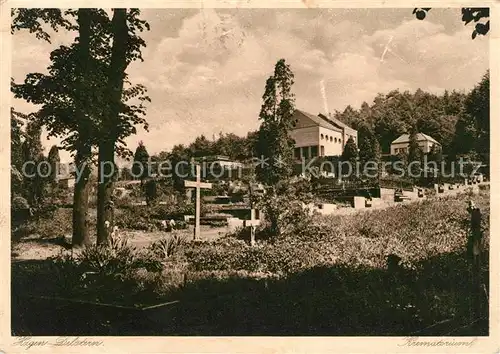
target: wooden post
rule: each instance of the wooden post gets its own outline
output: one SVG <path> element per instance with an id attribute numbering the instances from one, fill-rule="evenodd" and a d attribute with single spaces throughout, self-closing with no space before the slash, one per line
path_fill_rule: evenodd
<path id="1" fill-rule="evenodd" d="M 200 212 L 201 214 L 200 208 L 201 192 L 200 194 L 201 189 L 212 189 L 212 183 L 207 183 L 201 182 L 201 169 L 198 163 L 196 166 L 196 181 L 184 181 L 185 187 L 191 188 L 195 188 L 196 192 L 195 209 L 195 215 L 194 238 L 195 241 L 200 239 Z"/>
<path id="2" fill-rule="evenodd" d="M 250 220 L 245 220 L 245 227 L 250 227 L 250 245 L 253 246 L 255 245 L 255 230 L 256 226 L 260 225 L 260 220 L 255 218 L 255 209 L 251 209 L 251 213 Z"/>
<path id="3" fill-rule="evenodd" d="M 475 204 L 470 200 L 468 210 L 471 215 L 470 233 L 469 234 L 467 246 L 467 253 L 471 266 L 471 294 L 470 294 L 472 303 L 471 310 L 471 317 L 475 320 L 481 315 L 482 291 L 483 293 L 481 278 L 481 270 L 482 236 L 481 223 L 482 217 L 480 209 L 474 205 Z"/>

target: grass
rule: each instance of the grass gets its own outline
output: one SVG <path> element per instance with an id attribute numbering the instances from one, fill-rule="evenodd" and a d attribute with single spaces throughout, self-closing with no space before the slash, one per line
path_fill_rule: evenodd
<path id="1" fill-rule="evenodd" d="M 167 334 L 224 335 L 409 335 L 427 328 L 435 335 L 444 335 L 452 331 L 456 335 L 486 335 L 488 330 L 486 303 L 481 313 L 482 318 L 472 330 L 468 325 L 476 319 L 471 314 L 471 297 L 476 291 L 470 287 L 470 266 L 464 253 L 468 229 L 467 199 L 471 198 L 482 210 L 485 255 L 489 245 L 489 191 L 481 191 L 479 195 L 463 195 L 409 204 L 347 216 L 321 216 L 300 234 L 286 236 L 273 243 L 260 241 L 257 247 L 250 247 L 232 236 L 214 242 L 188 243 L 180 248 L 178 253 L 167 261 L 165 271 L 156 275 L 143 271 L 134 273 L 127 287 L 99 292 L 101 299 L 123 304 L 151 304 L 169 300 L 182 300 L 165 323 L 144 325 L 141 335 Z M 37 294 L 55 294 L 56 284 L 53 267 L 36 263 L 29 267 L 13 266 L 13 295 L 30 290 Z M 395 271 L 386 270 L 386 256 L 392 253 L 401 257 L 404 267 Z M 136 333 L 130 326 L 114 323 L 113 330 L 121 334 Z M 481 271 L 482 279 L 488 289 L 488 257 L 484 259 Z M 105 321 L 113 321 L 122 315 L 108 314 Z M 103 334 L 112 329 L 100 328 L 94 334 Z M 70 333 L 59 327 L 54 334 Z M 441 321 L 446 325 L 431 327 Z"/>

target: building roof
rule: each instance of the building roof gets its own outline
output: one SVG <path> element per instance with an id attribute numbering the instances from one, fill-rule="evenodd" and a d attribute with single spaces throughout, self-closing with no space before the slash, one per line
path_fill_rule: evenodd
<path id="1" fill-rule="evenodd" d="M 336 127 L 331 123 L 321 116 L 317 116 L 298 109 L 295 111 L 298 112 L 304 115 L 318 125 L 324 128 L 339 132 L 340 132 L 341 134 L 342 130 Z"/>
<path id="2" fill-rule="evenodd" d="M 417 133 L 417 141 L 429 141 L 437 144 L 441 144 L 433 138 L 425 134 L 421 133 Z M 391 144 L 405 143 L 409 143 L 409 134 L 402 134 L 401 136 L 394 140 Z"/>
<path id="3" fill-rule="evenodd" d="M 328 117 L 320 113 L 319 116 L 320 117 L 325 120 L 334 125 L 336 125 L 342 128 L 344 128 L 353 129 L 343 122 L 330 115 Z"/>

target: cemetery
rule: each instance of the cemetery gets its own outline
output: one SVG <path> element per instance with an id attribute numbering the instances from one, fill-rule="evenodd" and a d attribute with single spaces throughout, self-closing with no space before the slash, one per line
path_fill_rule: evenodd
<path id="1" fill-rule="evenodd" d="M 229 59 L 247 39 L 242 33 L 241 43 L 228 43 L 221 37 L 240 33 L 215 24 L 208 36 L 196 37 L 211 23 L 185 28 L 184 18 L 168 22 L 155 15 L 153 23 L 165 22 L 181 26 L 170 38 L 161 31 L 150 37 L 150 26 L 139 9 L 76 9 L 65 11 L 58 9 L 12 9 L 12 33 L 47 41 L 60 32 L 70 41 L 47 53 L 48 67 L 34 69 L 27 65 L 11 81 L 12 96 L 25 104 L 11 109 L 11 327 L 13 336 L 400 336 L 487 336 L 489 332 L 490 265 L 489 70 L 481 77 L 470 77 L 466 89 L 436 92 L 439 82 L 412 81 L 377 70 L 377 83 L 361 77 L 357 84 L 328 70 L 343 53 L 335 45 L 327 71 L 331 77 L 320 81 L 320 100 L 314 92 L 317 69 L 302 57 L 282 58 L 280 53 L 266 53 L 279 58 L 272 68 L 246 67 L 246 61 Z M 176 40 L 189 31 L 193 42 L 179 42 L 178 53 L 152 68 L 138 63 L 151 59 L 149 48 L 163 48 L 160 57 L 170 57 L 170 46 L 150 41 Z M 345 94 L 332 93 L 330 109 L 325 84 L 342 83 Z M 211 9 L 214 23 L 237 17 Z M 383 66 L 384 55 L 394 54 L 388 43 L 382 57 L 365 61 Z M 313 34 L 309 49 L 321 51 L 314 46 L 327 34 Z M 196 62 L 214 64 L 214 68 L 183 62 L 198 56 Z M 151 97 L 146 85 L 158 80 Z M 404 92 L 391 86 L 396 82 L 409 88 Z M 404 11 L 404 26 L 414 26 Z M 418 19 L 429 9 L 414 10 Z M 217 45 L 198 46 L 200 40 Z M 60 165 L 72 165 L 61 174 Z M 243 51 L 249 58 L 255 48 Z M 18 111 L 31 106 L 32 113 Z M 373 93 L 372 102 L 362 101 Z M 263 92 L 254 90 L 256 82 Z"/>
<path id="2" fill-rule="evenodd" d="M 276 300 L 288 316 L 301 316 L 305 308 L 289 308 L 288 302 L 279 300 L 279 295 L 292 299 L 300 295 L 288 293 L 308 279 L 314 282 L 315 291 L 332 291 L 342 298 L 331 282 L 338 277 L 357 278 L 357 287 L 377 287 L 376 283 L 383 280 L 386 257 L 393 253 L 399 254 L 416 276 L 432 265 L 430 258 L 443 263 L 443 274 L 435 277 L 447 277 L 450 271 L 459 272 L 456 262 L 465 264 L 460 249 L 467 241 L 467 233 L 459 220 L 467 219 L 466 202 L 470 198 L 481 207 L 484 219 L 488 210 L 488 184 L 471 185 L 459 184 L 453 190 L 447 185 L 439 192 L 440 185 L 434 185 L 434 194 L 422 187 L 411 190 L 382 188 L 375 194 L 379 197 L 341 196 L 335 201 L 308 204 L 301 223 L 291 222 L 281 238 L 272 241 L 267 234 L 265 213 L 241 202 L 235 203 L 236 216 L 226 212 L 233 204 L 225 198 L 202 198 L 201 192 L 213 186 L 197 178 L 185 182 L 186 189 L 195 190 L 193 203 L 186 201 L 184 212 L 177 210 L 177 215 L 168 211 L 168 205 L 138 206 L 117 210 L 117 240 L 127 240 L 123 247 L 134 254 L 123 266 L 124 270 L 112 269 L 128 279 L 125 283 L 116 280 L 114 275 L 102 273 L 106 269 L 83 271 L 97 254 L 82 251 L 75 274 L 67 273 L 73 258 L 65 250 L 71 241 L 66 229 L 43 228 L 44 221 L 38 220 L 37 230 L 48 235 L 24 236 L 14 248 L 19 265 L 12 264 L 20 283 L 15 282 L 14 287 L 22 287 L 22 282 L 34 282 L 32 271 L 17 267 L 26 262 L 36 269 L 37 282 L 45 282 L 44 286 L 16 298 L 18 305 L 53 311 L 56 302 L 59 309 L 54 316 L 64 323 L 70 321 L 64 309 L 92 314 L 86 321 L 103 332 L 127 331 L 127 322 L 141 323 L 143 335 L 157 331 L 160 326 L 167 333 L 188 333 L 214 331 L 219 334 L 250 334 L 251 321 L 264 321 L 253 316 L 247 319 L 244 326 L 226 327 L 205 322 L 217 313 L 230 323 L 239 316 L 237 311 L 249 311 L 248 304 L 241 300 L 250 297 L 252 312 L 268 311 Z M 388 334 L 425 328 L 435 318 L 429 313 L 412 313 L 422 311 L 435 300 L 427 299 L 420 303 L 396 293 L 376 295 L 394 303 L 389 306 L 415 306 L 414 310 L 383 307 L 384 311 L 392 311 L 399 316 L 413 316 L 414 320 L 404 328 L 371 327 L 366 334 Z M 288 327 L 276 317 L 271 316 L 267 333 L 282 334 Z M 297 327 L 300 333 L 321 332 L 321 326 L 325 326 L 325 333 L 332 333 L 332 328 L 319 321 L 316 328 Z M 354 308 L 350 305 L 334 302 L 326 307 L 342 321 L 338 308 Z M 135 223 L 120 223 L 122 217 L 137 219 L 142 209 L 146 226 Z M 20 335 L 34 325 L 28 317 L 17 324 Z M 61 209 L 56 213 L 61 225 L 68 226 L 69 214 Z M 85 328 L 68 326 L 68 335 L 93 330 L 80 323 Z M 401 291 L 410 284 L 407 279 L 398 279 L 394 290 Z M 95 291 L 104 281 L 109 291 L 96 297 Z M 343 327 L 342 334 L 350 328 L 357 333 L 361 330 L 352 323 Z M 361 267 L 359 273 L 348 273 L 344 266 Z M 308 298 L 314 294 L 301 286 L 300 294 Z M 65 235 L 61 238 L 47 237 L 55 231 Z M 207 317 L 199 318 L 190 314 L 203 311 Z M 76 284 L 72 277 L 81 278 L 88 273 L 83 282 Z M 404 246 L 409 236 L 412 241 L 412 250 Z M 451 258 L 439 259 L 440 252 L 447 252 Z M 321 301 L 324 310 L 324 299 L 314 297 L 309 301 Z M 374 320 L 381 312 L 373 312 L 368 315 Z M 453 309 L 466 304 L 450 303 Z M 225 308 L 224 301 L 231 301 L 230 309 Z M 438 286 L 437 279 L 426 279 Z M 214 219 L 224 222 L 214 225 Z M 417 287 L 414 297 L 421 291 Z M 211 308 L 205 307 L 208 300 Z M 22 248 L 29 247 L 30 253 Z"/>

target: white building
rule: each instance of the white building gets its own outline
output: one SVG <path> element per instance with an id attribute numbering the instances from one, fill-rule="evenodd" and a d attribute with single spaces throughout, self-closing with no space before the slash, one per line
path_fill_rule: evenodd
<path id="1" fill-rule="evenodd" d="M 391 143 L 390 152 L 391 150 L 391 155 L 397 155 L 400 153 L 408 153 L 408 150 L 410 138 L 409 134 L 403 134 Z M 441 144 L 431 137 L 425 134 L 421 133 L 417 133 L 417 141 L 419 146 L 425 154 L 429 153 L 434 145 L 441 146 Z"/>
<path id="2" fill-rule="evenodd" d="M 210 167 L 213 166 L 214 168 L 217 167 L 221 167 L 221 168 L 230 170 L 231 169 L 236 169 L 243 168 L 243 163 L 231 159 L 227 156 L 217 155 L 213 156 L 206 156 L 199 158 L 195 159 L 196 161 L 201 163 L 205 162 L 209 168 Z"/>
<path id="3" fill-rule="evenodd" d="M 295 126 L 291 133 L 291 137 L 295 140 L 295 150 L 294 155 L 297 160 L 303 158 L 308 159 L 320 156 L 338 156 L 342 154 L 344 146 L 351 136 L 357 145 L 357 131 L 331 116 L 328 117 L 322 114 L 314 115 L 300 110 L 296 110 L 293 117 L 296 121 Z"/>

